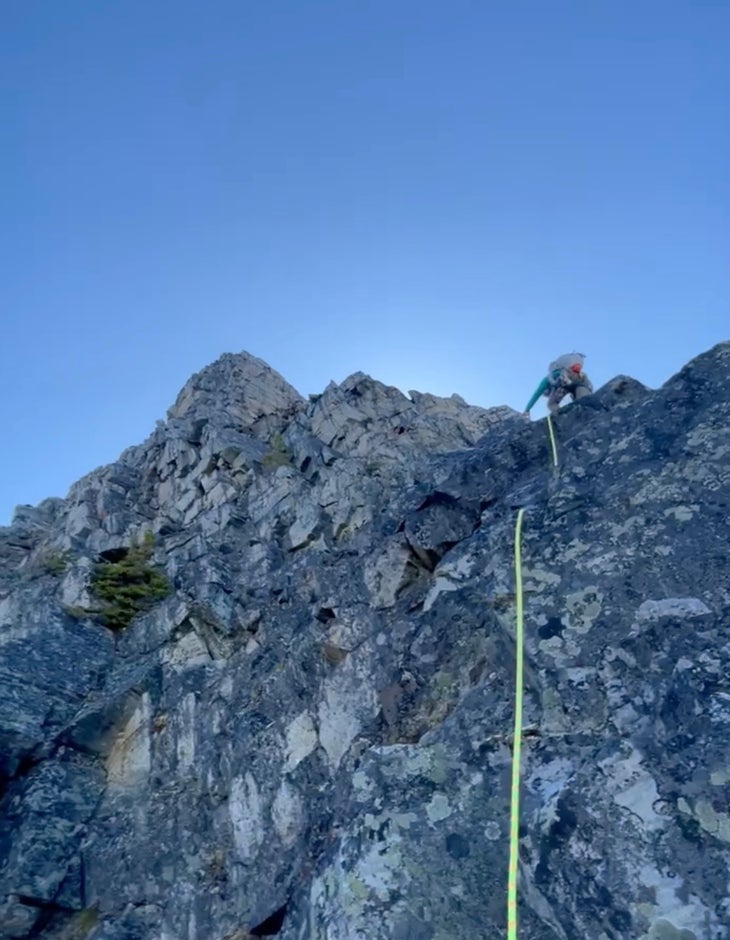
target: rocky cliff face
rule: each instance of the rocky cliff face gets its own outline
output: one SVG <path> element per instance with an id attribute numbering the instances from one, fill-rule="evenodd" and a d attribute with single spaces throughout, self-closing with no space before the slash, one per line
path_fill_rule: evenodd
<path id="1" fill-rule="evenodd" d="M 513 413 L 415 393 L 408 398 L 360 373 L 307 402 L 263 362 L 245 354 L 224 357 L 191 379 L 150 439 L 75 484 L 67 498 L 21 508 L 0 535 L 0 936 L 76 940 L 229 940 L 276 935 L 282 940 L 479 940 L 504 936 L 514 667 L 513 534 L 516 510 L 524 506 L 523 563 L 527 631 L 520 882 L 520 940 L 721 940 L 730 936 L 730 579 L 728 575 L 730 476 L 730 342 L 697 358 L 657 392 L 620 377 L 555 420 L 561 464 L 552 469 L 546 427 Z M 166 573 L 172 591 L 123 630 L 111 631 L 94 614 L 90 577 L 99 559 L 116 560 L 148 531 L 154 535 L 153 563 Z"/>

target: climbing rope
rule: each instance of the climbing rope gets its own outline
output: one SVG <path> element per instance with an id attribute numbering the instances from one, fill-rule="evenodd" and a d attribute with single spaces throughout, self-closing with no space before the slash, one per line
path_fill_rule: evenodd
<path id="1" fill-rule="evenodd" d="M 514 724 L 512 758 L 510 834 L 510 846 L 508 872 L 507 931 L 507 940 L 517 940 L 517 889 L 519 830 L 520 767 L 521 759 L 523 687 L 523 606 L 521 556 L 521 533 L 524 508 L 518 510 L 515 533 L 514 550 L 516 613 L 516 654 Z"/>
<path id="2" fill-rule="evenodd" d="M 556 467 L 558 466 L 558 460 L 557 451 L 553 427 L 551 417 L 549 413 L 547 417 L 547 422 L 551 444 L 552 450 L 553 466 Z"/>

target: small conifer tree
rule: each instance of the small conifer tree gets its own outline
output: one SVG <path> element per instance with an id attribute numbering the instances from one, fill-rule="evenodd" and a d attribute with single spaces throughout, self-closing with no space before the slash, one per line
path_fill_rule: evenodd
<path id="1" fill-rule="evenodd" d="M 165 575 L 149 564 L 153 548 L 153 534 L 147 531 L 141 543 L 133 543 L 121 559 L 114 561 L 101 561 L 94 566 L 91 579 L 91 589 L 103 604 L 99 614 L 100 620 L 111 629 L 124 629 L 135 616 L 151 608 L 155 602 L 167 596 L 170 591 L 170 585 Z"/>

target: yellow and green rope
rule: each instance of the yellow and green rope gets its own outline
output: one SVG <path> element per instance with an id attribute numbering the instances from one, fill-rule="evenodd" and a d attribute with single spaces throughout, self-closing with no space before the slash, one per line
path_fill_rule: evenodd
<path id="1" fill-rule="evenodd" d="M 521 557 L 521 533 L 524 508 L 520 508 L 517 515 L 514 549 L 516 611 L 516 656 L 514 722 L 511 785 L 511 805 L 509 841 L 510 845 L 508 872 L 507 940 L 517 940 L 517 883 L 519 852 L 519 820 L 520 774 L 522 734 L 523 682 L 523 603 Z"/>

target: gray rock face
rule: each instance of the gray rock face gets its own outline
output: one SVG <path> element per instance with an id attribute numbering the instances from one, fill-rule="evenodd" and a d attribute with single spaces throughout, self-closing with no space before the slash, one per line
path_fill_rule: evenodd
<path id="1" fill-rule="evenodd" d="M 504 408 L 487 410 L 414 392 L 408 397 L 359 373 L 307 402 L 263 362 L 248 355 L 226 356 L 191 379 L 149 440 L 75 484 L 67 498 L 21 508 L 0 537 L 0 936 L 54 940 L 232 940 L 275 935 L 284 940 L 478 940 L 505 935 L 515 616 L 513 545 L 516 510 L 524 506 L 523 557 L 526 646 L 519 903 L 521 940 L 722 940 L 730 935 L 730 581 L 727 574 L 730 491 L 730 342 L 699 356 L 657 392 L 621 376 L 556 417 L 559 469 L 552 469 L 546 428 Z M 149 531 L 154 534 L 154 560 L 172 583 L 171 595 L 114 635 L 89 614 L 91 568 Z"/>

